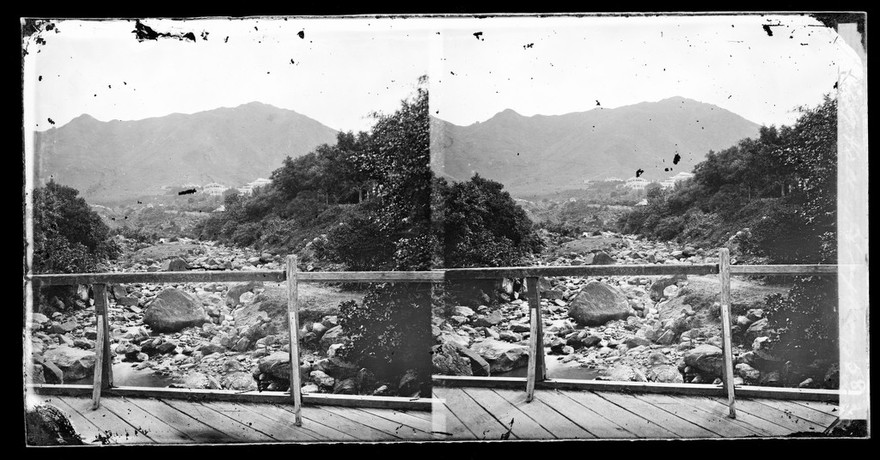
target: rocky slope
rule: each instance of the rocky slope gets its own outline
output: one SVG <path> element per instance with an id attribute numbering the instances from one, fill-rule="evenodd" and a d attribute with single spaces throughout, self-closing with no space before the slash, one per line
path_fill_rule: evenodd
<path id="1" fill-rule="evenodd" d="M 544 343 L 549 377 L 596 378 L 604 380 L 707 383 L 720 382 L 722 358 L 720 315 L 720 284 L 716 276 L 679 276 L 661 277 L 557 277 L 540 280 Z M 505 280 L 497 294 L 498 304 L 488 301 L 483 305 L 436 309 L 433 321 L 433 332 L 437 342 L 433 357 L 435 373 L 453 375 L 508 375 L 528 365 L 529 311 L 524 293 L 513 280 Z M 788 292 L 787 286 L 769 285 L 754 279 L 735 278 L 732 282 L 732 314 L 736 383 L 741 384 L 780 385 L 786 370 L 782 359 L 767 353 L 767 320 L 761 308 L 767 295 Z M 675 264 L 718 263 L 717 251 L 643 241 L 631 236 L 605 233 L 596 237 L 585 236 L 571 241 L 556 240 L 543 263 L 549 265 L 621 264 Z M 836 371 L 818 360 L 813 374 L 794 377 L 801 386 L 821 386 L 835 379 Z M 559 249 L 566 248 L 592 248 L 570 253 Z"/>

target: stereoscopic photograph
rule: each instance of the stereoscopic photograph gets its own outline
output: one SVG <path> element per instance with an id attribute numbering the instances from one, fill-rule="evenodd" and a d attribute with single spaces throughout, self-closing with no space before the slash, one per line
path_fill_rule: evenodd
<path id="1" fill-rule="evenodd" d="M 21 17 L 24 197 L 22 410 L 26 446 L 398 443 L 472 443 L 556 440 L 658 440 L 870 437 L 868 362 L 866 13 L 680 13 L 614 13 L 92 18 Z"/>

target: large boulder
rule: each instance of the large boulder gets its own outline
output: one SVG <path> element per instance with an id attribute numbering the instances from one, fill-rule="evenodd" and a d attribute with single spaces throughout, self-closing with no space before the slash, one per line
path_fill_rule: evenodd
<path id="1" fill-rule="evenodd" d="M 322 348 L 329 348 L 331 345 L 339 343 L 346 343 L 346 337 L 344 336 L 342 326 L 334 326 L 327 330 L 321 337 L 319 342 Z"/>
<path id="2" fill-rule="evenodd" d="M 502 312 L 498 310 L 492 312 L 487 315 L 479 315 L 475 317 L 472 321 L 475 327 L 491 327 L 496 325 L 502 322 L 504 318 Z"/>
<path id="3" fill-rule="evenodd" d="M 290 356 L 288 352 L 279 351 L 263 357 L 259 360 L 258 365 L 259 373 L 266 374 L 278 379 L 285 380 L 289 380 L 290 376 Z"/>
<path id="4" fill-rule="evenodd" d="M 267 335 L 278 334 L 286 334 L 288 328 L 287 323 L 288 314 L 286 301 L 278 298 L 272 298 L 263 294 L 259 294 L 249 303 L 233 312 L 233 316 L 236 327 L 251 327 L 250 339 L 255 341 Z"/>
<path id="5" fill-rule="evenodd" d="M 143 322 L 156 332 L 177 332 L 186 327 L 199 326 L 210 320 L 199 300 L 193 295 L 174 288 L 166 288 L 148 305 L 144 315 Z"/>
<path id="6" fill-rule="evenodd" d="M 257 384 L 251 373 L 239 371 L 237 371 L 222 376 L 220 381 L 223 388 L 242 391 L 257 390 Z"/>
<path id="7" fill-rule="evenodd" d="M 607 371 L 607 379 L 614 381 L 637 381 L 642 382 L 647 381 L 646 376 L 640 371 L 628 365 L 618 364 Z"/>
<path id="8" fill-rule="evenodd" d="M 656 302 L 660 301 L 664 296 L 664 292 L 667 287 L 678 284 L 678 282 L 687 280 L 687 275 L 678 274 L 671 276 L 663 277 L 658 279 L 651 285 L 650 292 L 650 299 Z"/>
<path id="9" fill-rule="evenodd" d="M 472 375 L 477 376 L 491 376 L 491 366 L 485 359 L 476 352 L 465 346 L 454 343 L 451 344 L 455 346 L 459 354 L 470 361 Z"/>
<path id="10" fill-rule="evenodd" d="M 579 292 L 569 305 L 568 315 L 581 325 L 586 326 L 597 326 L 602 325 L 609 321 L 619 319 L 626 319 L 630 314 L 631 309 L 625 295 L 615 288 L 596 281 L 591 281 Z"/>
<path id="11" fill-rule="evenodd" d="M 312 370 L 319 370 L 336 379 L 348 379 L 357 375 L 360 369 L 360 367 L 352 363 L 345 361 L 338 356 L 334 356 L 329 358 L 320 360 L 313 365 Z"/>
<path id="12" fill-rule="evenodd" d="M 259 281 L 251 281 L 244 283 L 238 283 L 233 285 L 228 289 L 226 297 L 226 305 L 230 307 L 234 307 L 239 304 L 241 295 L 247 292 L 253 292 L 253 290 L 259 287 L 263 287 L 263 282 Z"/>
<path id="13" fill-rule="evenodd" d="M 65 346 L 61 346 L 47 351 L 43 354 L 43 359 L 54 364 L 57 368 L 61 370 L 65 382 L 83 379 L 93 377 L 96 357 L 94 352 L 85 350 L 78 348 Z"/>
<path id="14" fill-rule="evenodd" d="M 189 270 L 189 266 L 187 262 L 183 259 L 179 257 L 175 257 L 164 261 L 161 265 L 161 271 L 184 271 Z"/>
<path id="15" fill-rule="evenodd" d="M 712 345 L 704 344 L 696 347 L 685 354 L 684 361 L 686 365 L 696 369 L 701 373 L 710 376 L 717 377 L 722 374 L 723 362 L 723 357 L 721 348 Z"/>
<path id="16" fill-rule="evenodd" d="M 651 381 L 663 383 L 683 383 L 683 377 L 682 375 L 676 366 L 668 365 L 665 364 L 652 367 L 653 368 L 648 369 L 647 378 Z"/>
<path id="17" fill-rule="evenodd" d="M 613 258 L 606 253 L 601 251 L 594 254 L 590 265 L 609 265 L 617 263 Z"/>
<path id="18" fill-rule="evenodd" d="M 464 375 L 469 376 L 473 375 L 471 364 L 467 358 L 460 356 L 455 345 L 451 343 L 447 343 L 440 345 L 435 345 L 432 349 L 432 358 L 433 372 L 442 375 Z"/>
<path id="19" fill-rule="evenodd" d="M 492 339 L 487 339 L 473 345 L 472 350 L 479 354 L 490 366 L 490 370 L 492 374 L 506 372 L 519 367 L 525 367 L 528 363 L 528 348 L 525 346 L 512 344 L 498 340 Z"/>

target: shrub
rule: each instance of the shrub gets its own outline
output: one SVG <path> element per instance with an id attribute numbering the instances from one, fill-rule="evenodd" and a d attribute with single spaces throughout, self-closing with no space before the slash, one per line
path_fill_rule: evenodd
<path id="1" fill-rule="evenodd" d="M 97 213 L 92 210 L 83 198 L 77 196 L 79 192 L 72 188 L 51 181 L 41 188 L 35 188 L 33 192 L 33 229 L 34 233 L 33 269 L 34 273 L 66 273 L 95 271 L 100 263 L 109 259 L 115 259 L 121 251 L 118 245 L 109 238 L 110 230 Z"/>
<path id="2" fill-rule="evenodd" d="M 427 384 L 430 380 L 430 348 L 432 344 L 430 329 L 432 299 L 430 294 L 431 286 L 395 284 L 373 286 L 369 289 L 361 307 L 354 301 L 346 301 L 339 304 L 340 323 L 351 340 L 351 344 L 343 350 L 343 357 L 358 363 L 374 372 L 378 377 L 393 380 L 410 369 L 415 369 L 423 381 L 423 397 L 430 394 Z"/>
<path id="3" fill-rule="evenodd" d="M 777 294 L 768 297 L 766 304 L 769 327 L 776 332 L 771 338 L 771 350 L 773 354 L 789 362 L 794 374 L 804 374 L 817 359 L 824 359 L 832 363 L 838 362 L 839 342 L 837 310 L 838 302 L 836 277 L 798 277 L 787 297 Z M 800 375 L 791 383 L 797 384 L 804 375 Z M 820 380 L 824 375 L 816 375 Z"/>

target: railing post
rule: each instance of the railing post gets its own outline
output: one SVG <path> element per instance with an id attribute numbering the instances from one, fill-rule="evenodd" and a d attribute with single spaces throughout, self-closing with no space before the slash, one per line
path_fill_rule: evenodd
<path id="1" fill-rule="evenodd" d="M 546 378 L 546 373 L 544 361 L 544 356 L 541 312 L 538 288 L 538 277 L 527 277 L 526 282 L 527 296 L 530 314 L 530 339 L 528 369 L 527 380 L 527 396 L 526 401 L 529 402 L 533 400 L 536 381 L 542 381 Z"/>
<path id="2" fill-rule="evenodd" d="M 721 309 L 723 352 L 723 386 L 728 398 L 729 414 L 729 418 L 736 418 L 736 414 L 734 404 L 735 398 L 734 393 L 733 354 L 731 338 L 730 297 L 730 257 L 728 248 L 719 248 L 719 269 L 721 289 Z"/>
<path id="3" fill-rule="evenodd" d="M 110 341 L 108 337 L 109 331 L 109 322 L 107 316 L 108 295 L 105 284 L 94 284 L 93 289 L 96 317 L 97 334 L 95 347 L 96 351 L 96 358 L 94 366 L 94 375 L 92 399 L 92 409 L 98 409 L 100 406 L 100 398 L 102 389 L 109 388 L 112 381 L 112 356 L 109 351 L 110 345 Z"/>
<path id="4" fill-rule="evenodd" d="M 299 341 L 298 333 L 299 329 L 298 312 L 297 259 L 295 255 L 290 255 L 287 259 L 286 276 L 287 280 L 288 300 L 287 310 L 288 314 L 289 346 L 290 372 L 290 392 L 294 404 L 295 422 L 295 426 L 302 426 L 301 411 L 302 402 L 301 389 L 300 362 Z"/>

